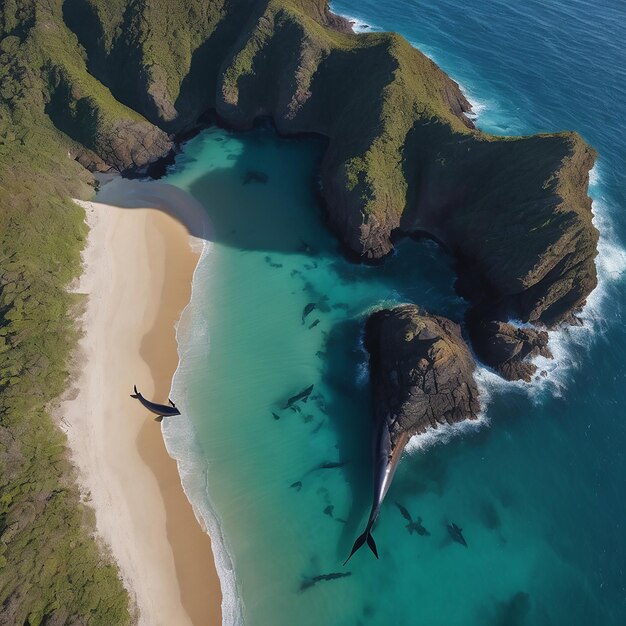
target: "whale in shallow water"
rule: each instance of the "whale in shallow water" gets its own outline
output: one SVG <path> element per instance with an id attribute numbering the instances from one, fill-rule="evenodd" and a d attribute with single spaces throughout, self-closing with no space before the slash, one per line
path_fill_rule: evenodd
<path id="1" fill-rule="evenodd" d="M 388 421 L 383 420 L 375 432 L 374 443 L 374 492 L 372 505 L 369 518 L 364 531 L 356 540 L 349 556 L 344 563 L 344 565 L 348 562 L 355 552 L 366 543 L 377 558 L 379 558 L 376 545 L 371 533 L 372 528 L 378 517 L 382 503 L 388 491 L 404 448 L 409 439 L 408 433 L 402 433 L 394 447 L 392 445 Z"/>
<path id="2" fill-rule="evenodd" d="M 170 405 L 158 404 L 145 399 L 141 393 L 137 389 L 136 384 L 134 387 L 134 394 L 131 394 L 130 397 L 136 399 L 148 410 L 157 416 L 156 420 L 161 421 L 163 417 L 180 415 L 180 412 L 170 398 Z"/>

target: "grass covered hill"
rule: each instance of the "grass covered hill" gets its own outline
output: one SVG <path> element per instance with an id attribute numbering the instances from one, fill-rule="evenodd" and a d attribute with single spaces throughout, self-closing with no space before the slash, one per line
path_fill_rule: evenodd
<path id="1" fill-rule="evenodd" d="M 586 190 L 594 153 L 575 133 L 519 138 L 494 138 L 476 130 L 464 114 L 469 106 L 455 82 L 398 35 L 388 33 L 352 34 L 347 23 L 328 12 L 326 0 L 4 0 L 0 5 L 0 624 L 128 624 L 128 599 L 113 565 L 102 555 L 92 537 L 93 521 L 80 500 L 60 432 L 47 411 L 67 383 L 68 358 L 77 336 L 73 314 L 80 303 L 64 289 L 77 275 L 85 233 L 82 210 L 68 198 L 90 196 L 93 170 L 140 168 L 171 151 L 175 134 L 192 128 L 201 114 L 212 109 L 232 128 L 248 128 L 259 115 L 271 117 L 280 133 L 317 133 L 329 139 L 320 174 L 329 222 L 345 244 L 362 257 L 376 260 L 390 251 L 397 236 L 426 234 L 440 240 L 459 261 L 459 289 L 472 303 L 468 327 L 478 354 L 511 378 L 530 375 L 522 356 L 547 347 L 540 331 L 514 329 L 506 323 L 509 316 L 549 325 L 569 317 L 594 287 L 596 240 Z"/>
<path id="2" fill-rule="evenodd" d="M 577 134 L 568 132 L 529 137 L 494 137 L 476 130 L 464 114 L 470 106 L 455 82 L 399 35 L 388 33 L 353 34 L 344 20 L 329 13 L 325 0 L 262 0 L 166 2 L 118 0 L 104 4 L 99 0 L 66 0 L 62 16 L 85 50 L 86 63 L 91 74 L 110 89 L 115 98 L 169 133 L 191 128 L 200 114 L 212 108 L 232 128 L 248 128 L 261 116 L 270 117 L 282 134 L 316 133 L 329 139 L 320 174 L 329 222 L 346 246 L 365 259 L 379 259 L 390 252 L 397 237 L 424 234 L 440 240 L 459 262 L 459 290 L 472 303 L 468 327 L 480 356 L 509 378 L 528 378 L 533 366 L 512 363 L 536 349 L 528 334 L 504 325 L 510 317 L 549 326 L 570 318 L 596 284 L 595 264 L 597 233 L 591 222 L 588 174 L 596 155 Z"/>

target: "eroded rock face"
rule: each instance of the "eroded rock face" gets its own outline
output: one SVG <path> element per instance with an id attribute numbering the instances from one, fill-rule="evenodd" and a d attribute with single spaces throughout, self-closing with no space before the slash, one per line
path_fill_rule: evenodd
<path id="1" fill-rule="evenodd" d="M 365 343 L 370 355 L 370 372 L 376 420 L 388 420 L 393 447 L 402 434 L 414 435 L 443 424 L 451 424 L 468 419 L 476 419 L 480 408 L 478 389 L 473 377 L 475 363 L 458 325 L 445 318 L 429 314 L 418 306 L 409 304 L 375 312 L 367 321 Z"/>
<path id="2" fill-rule="evenodd" d="M 174 1 L 159 6 L 122 0 L 112 6 L 99 0 L 66 0 L 62 17 L 84 47 L 89 76 L 76 80 L 73 68 L 64 72 L 70 93 L 89 81 L 107 86 L 114 99 L 101 89 L 90 101 L 96 111 L 86 136 L 67 123 L 68 107 L 50 107 L 59 127 L 115 168 L 138 167 L 168 152 L 171 145 L 164 131 L 177 133 L 191 128 L 201 114 L 214 109 L 220 120 L 235 129 L 250 128 L 258 117 L 270 117 L 281 134 L 315 133 L 329 140 L 319 171 L 329 224 L 345 246 L 364 260 L 377 260 L 390 253 L 401 235 L 430 235 L 454 255 L 458 272 L 457 291 L 471 303 L 467 328 L 477 353 L 505 377 L 528 379 L 534 369 L 519 354 L 531 355 L 545 336 L 514 339 L 506 326 L 511 318 L 546 328 L 570 322 L 596 284 L 597 231 L 593 225 L 587 178 L 596 154 L 576 133 L 564 132 L 523 137 L 498 137 L 479 132 L 465 115 L 471 108 L 456 82 L 400 36 L 390 33 L 353 34 L 347 21 L 330 13 L 327 0 Z M 125 118 L 121 130 L 110 119 Z"/>
<path id="3" fill-rule="evenodd" d="M 497 321 L 485 321 L 480 318 L 469 318 L 474 347 L 479 358 L 486 364 L 494 369 L 507 380 L 520 380 L 530 381 L 537 368 L 531 361 L 534 357 L 541 356 L 548 358 L 553 358 L 548 346 L 548 332 L 528 327 L 521 327 L 508 323 Z"/>

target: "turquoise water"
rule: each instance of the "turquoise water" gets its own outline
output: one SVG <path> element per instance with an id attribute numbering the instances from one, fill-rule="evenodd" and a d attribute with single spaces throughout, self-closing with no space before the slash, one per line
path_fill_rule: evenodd
<path id="1" fill-rule="evenodd" d="M 569 40 L 562 32 L 583 29 L 592 60 L 616 52 L 598 46 L 598 28 L 624 29 L 619 20 L 589 20 L 590 9 L 571 2 L 565 13 L 532 1 L 524 10 L 490 0 L 486 9 L 444 1 L 432 6 L 409 0 L 334 4 L 336 11 L 360 15 L 371 24 L 400 31 L 424 47 L 473 94 L 485 99 L 480 125 L 495 132 L 526 132 L 570 127 L 581 131 L 602 152 L 593 192 L 598 217 L 605 227 L 599 266 L 602 282 L 585 313 L 588 328 L 554 335 L 558 358 L 544 384 L 506 385 L 484 370 L 478 372 L 487 414 L 479 427 L 459 428 L 415 443 L 403 460 L 375 530 L 381 561 L 361 550 L 344 569 L 342 564 L 370 506 L 369 411 L 366 360 L 360 341 L 362 322 L 372 307 L 409 300 L 460 321 L 466 305 L 454 293 L 451 260 L 430 241 L 405 241 L 385 266 L 371 268 L 348 263 L 326 229 L 316 197 L 314 172 L 324 144 L 313 141 L 279 139 L 268 129 L 238 135 L 211 128 L 190 141 L 166 180 L 192 193 L 206 208 L 215 229 L 195 276 L 193 300 L 178 331 L 182 361 L 174 386 L 190 424 L 166 429 L 168 444 L 180 461 L 185 487 L 218 544 L 217 555 L 226 590 L 225 622 L 264 626 L 301 625 L 410 624 L 429 626 L 616 626 L 626 623 L 624 493 L 626 426 L 622 407 L 626 337 L 621 325 L 623 255 L 618 243 L 622 225 L 624 133 L 618 122 L 625 97 L 607 115 L 597 92 L 580 90 L 582 54 L 548 55 Z M 430 536 L 409 535 L 395 502 L 421 518 Z M 313 383 L 315 391 L 300 413 L 282 409 L 287 398 Z M 450 542 L 445 526 L 450 520 L 462 527 L 469 547 Z M 598 66 L 590 83 L 618 77 L 623 68 Z M 350 572 L 350 576 L 301 587 L 315 575 Z M 318 468 L 327 461 L 345 463 L 335 470 Z M 531 63 L 538 47 L 542 54 L 540 71 Z M 313 301 L 317 307 L 302 321 L 303 308 Z M 558 34 L 541 47 L 552 23 Z M 502 46 L 503 31 L 516 46 Z M 521 31 L 512 39 L 511 24 Z"/>

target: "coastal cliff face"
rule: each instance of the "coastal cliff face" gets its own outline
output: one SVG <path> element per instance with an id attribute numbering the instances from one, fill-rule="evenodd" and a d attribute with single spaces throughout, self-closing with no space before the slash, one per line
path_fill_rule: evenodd
<path id="1" fill-rule="evenodd" d="M 388 33 L 352 34 L 349 23 L 329 12 L 326 0 L 191 0 L 187 2 L 68 0 L 37 6 L 28 20 L 18 21 L 13 49 L 38 58 L 39 98 L 45 118 L 71 143 L 68 152 L 89 169 L 138 169 L 171 151 L 173 135 L 192 128 L 200 115 L 212 109 L 231 128 L 246 129 L 259 117 L 269 117 L 282 134 L 315 133 L 329 139 L 320 172 L 329 224 L 347 247 L 364 260 L 378 260 L 392 251 L 394 241 L 403 236 L 429 236 L 440 242 L 457 259 L 459 292 L 472 304 L 467 319 L 470 336 L 480 357 L 506 377 L 530 379 L 535 367 L 524 359 L 534 351 L 534 339 L 528 336 L 522 349 L 507 351 L 508 340 L 497 329 L 511 320 L 549 327 L 571 318 L 597 283 L 594 262 L 598 234 L 591 222 L 588 175 L 596 154 L 573 132 L 515 138 L 494 137 L 476 130 L 465 114 L 471 108 L 455 82 L 399 35 Z"/>
<path id="2" fill-rule="evenodd" d="M 458 290 L 471 304 L 466 323 L 477 355 L 507 378 L 530 378 L 535 368 L 526 358 L 547 352 L 545 332 L 509 323 L 513 319 L 546 327 L 570 319 L 595 285 L 596 231 L 592 224 L 587 185 L 595 154 L 576 133 L 563 133 L 520 138 L 493 137 L 477 131 L 465 114 L 470 107 L 456 83 L 400 36 L 389 33 L 353 34 L 347 22 L 329 12 L 326 0 L 20 0 L 0 3 L 0 331 L 0 620 L 9 623 L 128 623 L 127 599 L 113 567 L 102 559 L 91 539 L 59 434 L 46 410 L 65 385 L 70 347 L 76 335 L 70 320 L 74 301 L 63 289 L 80 271 L 80 253 L 85 237 L 82 211 L 68 198 L 89 196 L 94 181 L 89 171 L 140 169 L 171 151 L 175 135 L 193 128 L 201 114 L 213 109 L 232 128 L 249 128 L 259 116 L 269 116 L 281 134 L 315 133 L 329 140 L 320 171 L 329 224 L 348 248 L 367 261 L 383 258 L 401 235 L 430 236 L 442 243 L 458 261 Z M 436 408 L 453 417 L 452 405 L 444 403 Z"/>
<path id="3" fill-rule="evenodd" d="M 388 421 L 393 448 L 403 434 L 412 436 L 443 424 L 452 424 L 468 419 L 476 419 L 480 408 L 478 391 L 473 376 L 475 364 L 467 345 L 463 339 L 458 325 L 445 318 L 429 314 L 417 306 L 409 304 L 375 312 L 366 323 L 365 345 L 370 355 L 370 375 L 373 394 L 375 419 Z"/>
<path id="4" fill-rule="evenodd" d="M 591 222 L 587 175 L 596 155 L 576 133 L 564 133 L 518 138 L 493 137 L 476 130 L 465 114 L 471 108 L 455 82 L 400 36 L 389 33 L 352 34 L 346 21 L 330 13 L 325 0 L 261 0 L 173 2 L 117 0 L 106 4 L 98 0 L 67 0 L 63 5 L 63 19 L 85 50 L 85 65 L 118 102 L 144 117 L 123 145 L 112 131 L 99 134 L 114 137 L 103 150 L 103 141 L 67 133 L 117 169 L 139 165 L 165 153 L 170 147 L 161 130 L 174 134 L 192 127 L 200 114 L 213 109 L 228 126 L 245 130 L 259 117 L 270 117 L 282 134 L 316 133 L 329 139 L 321 168 L 322 189 L 329 223 L 345 245 L 364 260 L 378 260 L 392 251 L 394 240 L 404 235 L 429 236 L 442 243 L 458 260 L 458 290 L 472 305 L 466 322 L 480 357 L 508 378 L 530 378 L 535 368 L 522 358 L 533 350 L 519 349 L 505 361 L 497 360 L 505 353 L 502 334 L 491 330 L 513 319 L 549 327 L 570 318 L 596 284 L 595 264 L 597 233 Z M 141 145 L 136 157 L 129 146 Z"/>

